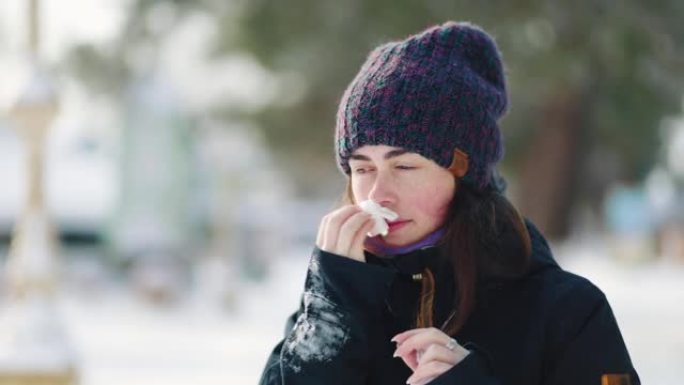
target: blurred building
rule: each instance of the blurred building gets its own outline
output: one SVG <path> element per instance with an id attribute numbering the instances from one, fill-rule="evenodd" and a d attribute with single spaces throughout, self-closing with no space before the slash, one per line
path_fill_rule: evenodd
<path id="1" fill-rule="evenodd" d="M 115 200 L 116 192 L 115 161 L 106 151 L 106 146 L 98 137 L 91 135 L 86 131 L 64 131 L 56 130 L 48 142 L 54 146 L 48 145 L 46 179 L 46 201 L 47 207 L 61 235 L 69 237 L 84 238 L 97 238 L 105 228 Z M 26 168 L 24 148 L 16 134 L 9 126 L 7 122 L 0 122 L 0 179 L 2 187 L 0 191 L 0 238 L 7 241 L 14 224 L 20 213 L 26 193 Z"/>

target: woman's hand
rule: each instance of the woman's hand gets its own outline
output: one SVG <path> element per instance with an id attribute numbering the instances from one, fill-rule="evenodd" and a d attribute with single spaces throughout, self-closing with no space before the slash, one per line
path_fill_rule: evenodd
<path id="1" fill-rule="evenodd" d="M 347 205 L 324 216 L 320 224 L 316 242 L 316 246 L 320 249 L 325 251 L 343 256 L 349 257 L 358 261 L 365 262 L 365 257 L 363 251 L 363 246 L 366 235 L 373 227 L 374 222 L 371 215 L 363 211 L 357 205 Z"/>
<path id="2" fill-rule="evenodd" d="M 393 337 L 392 340 L 398 345 L 393 357 L 400 357 L 413 370 L 413 374 L 407 380 L 407 384 L 414 385 L 420 385 L 425 384 L 447 371 L 464 359 L 470 352 L 442 331 L 433 327 L 408 330 Z"/>

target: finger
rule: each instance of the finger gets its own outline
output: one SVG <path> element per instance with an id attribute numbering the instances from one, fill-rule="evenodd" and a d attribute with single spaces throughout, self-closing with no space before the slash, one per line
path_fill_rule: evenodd
<path id="1" fill-rule="evenodd" d="M 322 218 L 321 224 L 319 230 L 320 235 L 321 233 L 321 243 L 319 246 L 320 249 L 325 249 L 326 241 L 326 236 L 329 218 L 329 214 Z"/>
<path id="2" fill-rule="evenodd" d="M 433 327 L 425 329 L 423 332 L 416 333 L 405 339 L 402 343 L 398 345 L 397 350 L 399 354 L 413 350 L 426 350 L 430 344 L 437 344 L 446 345 L 451 338 L 440 330 Z"/>
<path id="3" fill-rule="evenodd" d="M 434 377 L 430 377 L 423 381 L 418 383 L 414 383 L 414 385 L 423 385 L 427 384 L 436 378 L 436 376 Z"/>
<path id="4" fill-rule="evenodd" d="M 397 356 L 401 358 L 404 363 L 413 371 L 417 370 L 418 364 L 418 352 L 414 350 L 407 353 L 404 353 L 400 355 L 395 355 L 395 357 Z"/>
<path id="5" fill-rule="evenodd" d="M 321 220 L 319 224 L 316 240 L 316 245 L 317 247 L 322 249 L 324 241 L 324 229 L 326 228 L 326 224 L 327 216 L 324 216 Z"/>
<path id="6" fill-rule="evenodd" d="M 433 361 L 424 365 L 420 365 L 414 372 L 407 380 L 407 383 L 412 384 L 416 384 L 423 383 L 431 377 L 436 377 L 442 374 L 454 366 L 452 365 L 437 361 Z"/>
<path id="7" fill-rule="evenodd" d="M 445 346 L 452 338 L 437 328 L 432 327 L 426 329 L 421 333 L 416 333 L 405 339 L 402 343 L 397 346 L 397 354 L 402 355 L 413 350 L 420 351 L 425 351 L 433 344 Z M 462 345 L 456 345 L 456 350 L 463 349 Z"/>
<path id="8" fill-rule="evenodd" d="M 327 215 L 327 217 L 324 232 L 324 240 L 322 249 L 332 253 L 336 246 L 340 228 L 341 225 L 347 218 L 360 210 L 356 205 L 347 205 Z"/>
<path id="9" fill-rule="evenodd" d="M 407 381 L 412 381 L 410 382 L 417 383 L 422 382 L 431 377 L 436 377 L 451 369 L 454 365 L 436 361 L 433 361 L 422 366 L 421 364 L 418 368 Z"/>
<path id="10" fill-rule="evenodd" d="M 365 262 L 364 247 L 365 240 L 367 239 L 367 232 L 372 229 L 374 220 L 373 221 L 372 216 L 356 233 L 350 249 L 349 254 L 353 258 Z"/>
<path id="11" fill-rule="evenodd" d="M 451 351 L 445 346 L 438 344 L 431 344 L 419 358 L 418 363 L 420 365 L 433 361 L 438 361 L 446 363 L 453 365 L 457 364 L 461 360 L 461 356 L 460 352 Z"/>
<path id="12" fill-rule="evenodd" d="M 392 342 L 396 342 L 398 345 L 411 336 L 416 334 L 427 330 L 427 328 L 414 328 L 416 329 L 411 329 L 398 334 L 394 336 L 391 340 Z"/>
<path id="13" fill-rule="evenodd" d="M 334 250 L 341 255 L 349 255 L 350 250 L 359 229 L 364 226 L 367 221 L 372 217 L 363 211 L 359 211 L 349 217 L 341 226 L 339 232 L 337 244 Z"/>
<path id="14" fill-rule="evenodd" d="M 416 370 L 420 356 L 422 355 L 423 351 L 416 349 L 404 349 L 400 350 L 399 347 L 402 343 L 398 343 L 397 348 L 394 354 L 395 358 L 397 356 L 401 357 L 403 361 L 412 371 Z M 406 334 L 413 335 L 422 332 L 424 332 L 428 329 L 414 329 Z M 408 338 L 407 336 L 402 338 Z"/>

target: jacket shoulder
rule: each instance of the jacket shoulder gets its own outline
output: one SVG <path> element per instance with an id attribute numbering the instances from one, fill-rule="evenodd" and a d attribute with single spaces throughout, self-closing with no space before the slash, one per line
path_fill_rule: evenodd
<path id="1" fill-rule="evenodd" d="M 550 293 L 553 299 L 559 301 L 567 300 L 584 301 L 597 301 L 606 299 L 603 291 L 590 280 L 577 274 L 559 268 L 544 272 L 537 278 L 541 280 L 543 285 Z"/>
<path id="2" fill-rule="evenodd" d="M 603 375 L 609 373 L 618 373 L 629 374 L 634 384 L 639 384 L 639 377 L 633 367 L 614 314 L 604 292 L 588 279 L 579 275 L 559 269 L 544 274 L 543 279 L 548 292 L 545 325 L 544 365 L 551 383 L 598 383 Z"/>
<path id="3" fill-rule="evenodd" d="M 540 277 L 542 284 L 546 313 L 547 337 L 559 344 L 572 340 L 581 333 L 598 316 L 603 313 L 610 314 L 612 319 L 612 311 L 604 292 L 588 279 L 579 275 L 559 269 L 547 272 Z"/>

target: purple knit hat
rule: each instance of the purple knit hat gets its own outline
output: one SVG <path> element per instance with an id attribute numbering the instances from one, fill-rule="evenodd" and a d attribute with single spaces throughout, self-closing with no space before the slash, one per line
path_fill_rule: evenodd
<path id="1" fill-rule="evenodd" d="M 500 190 L 494 166 L 503 157 L 503 143 L 497 120 L 505 113 L 507 105 L 506 89 L 500 54 L 492 38 L 480 28 L 469 23 L 448 22 L 402 40 L 381 45 L 372 51 L 356 77 L 345 91 L 338 110 L 335 142 L 338 165 L 345 174 L 350 174 L 349 157 L 354 150 L 364 145 L 390 145 L 418 153 L 445 168 L 450 166 L 456 147 L 469 156 L 469 168 L 462 181 L 481 191 L 489 186 Z"/>

